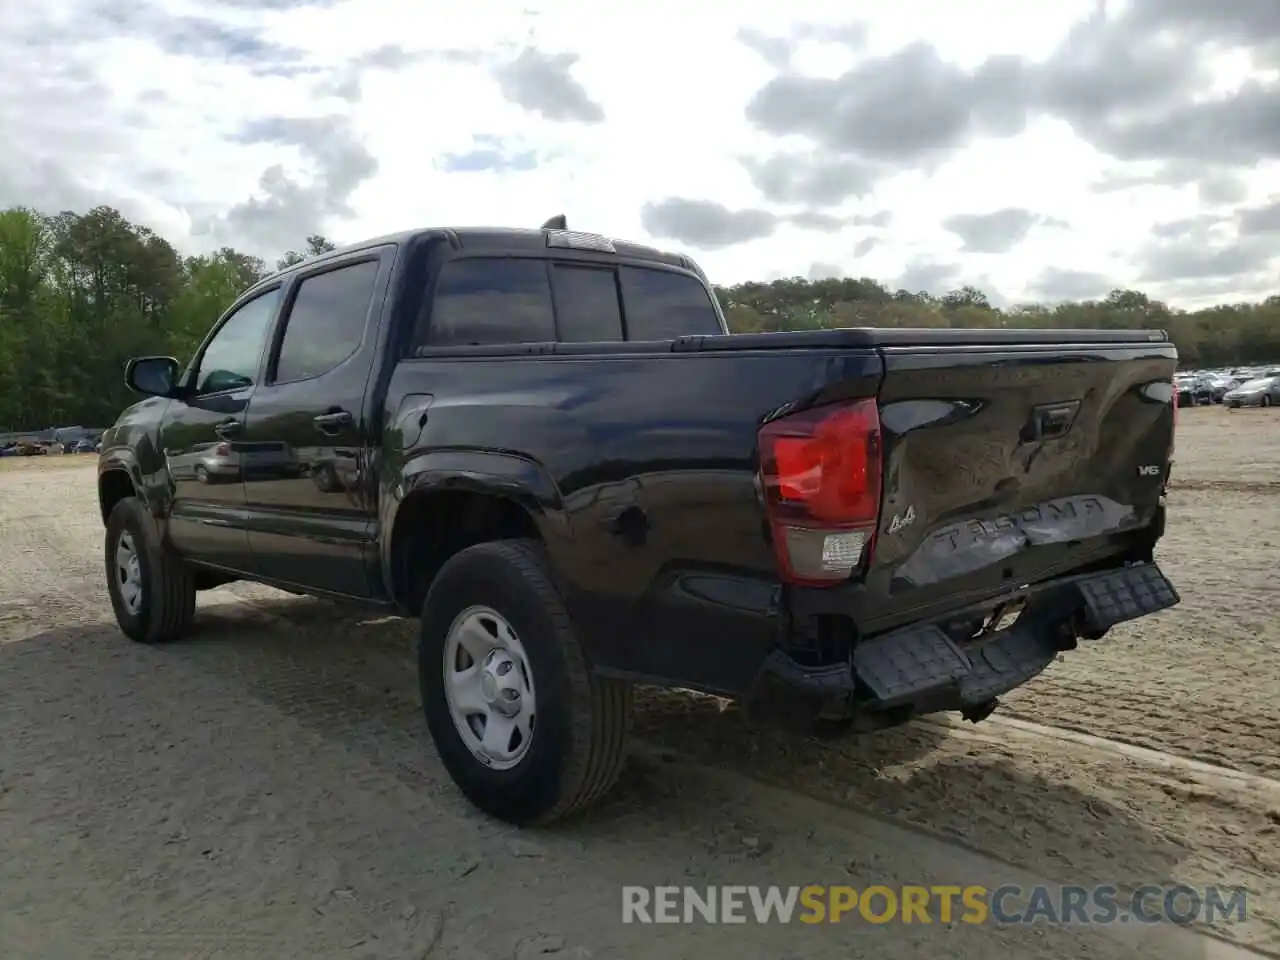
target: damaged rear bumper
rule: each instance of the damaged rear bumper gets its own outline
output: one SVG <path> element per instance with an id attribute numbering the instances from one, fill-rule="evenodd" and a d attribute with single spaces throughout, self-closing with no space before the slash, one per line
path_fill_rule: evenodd
<path id="1" fill-rule="evenodd" d="M 1012 599 L 1025 604 L 1013 624 L 962 642 L 944 628 L 957 617 L 903 627 L 855 643 L 848 661 L 814 668 L 798 662 L 781 649 L 775 649 L 764 662 L 764 671 L 789 686 L 816 696 L 846 698 L 852 707 L 863 709 L 917 708 L 912 712 L 971 711 L 1030 680 L 1044 670 L 1061 651 L 1074 648 L 1077 638 L 1099 637 L 1114 625 L 1171 608 L 1181 599 L 1156 563 L 1140 563 L 1101 572 L 1048 581 Z"/>

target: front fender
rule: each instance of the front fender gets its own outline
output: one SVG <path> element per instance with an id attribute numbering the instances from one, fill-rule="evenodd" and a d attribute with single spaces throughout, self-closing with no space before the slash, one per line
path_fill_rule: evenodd
<path id="1" fill-rule="evenodd" d="M 129 476 L 135 492 L 157 519 L 166 518 L 173 491 L 165 457 L 159 446 L 160 429 L 172 401 L 166 398 L 148 397 L 123 411 L 114 425 L 104 433 L 98 467 L 99 478 L 110 471 L 125 471 Z"/>
<path id="2" fill-rule="evenodd" d="M 104 512 L 104 520 L 110 508 L 104 498 L 109 489 L 103 482 L 103 477 L 111 473 L 122 473 L 128 476 L 135 496 L 142 500 L 148 511 L 158 522 L 163 533 L 173 495 L 173 488 L 164 457 L 157 449 L 149 434 L 138 431 L 128 443 L 111 438 L 114 442 L 104 445 L 98 460 L 98 486 L 100 507 Z"/>
<path id="3" fill-rule="evenodd" d="M 97 471 L 98 477 L 97 487 L 100 511 L 105 524 L 117 497 L 113 496 L 111 486 L 102 482 L 105 475 L 112 474 L 123 474 L 127 476 L 132 487 L 134 495 L 140 498 L 152 513 L 155 514 L 153 493 L 146 483 L 136 453 L 127 447 L 105 448 L 99 455 Z"/>

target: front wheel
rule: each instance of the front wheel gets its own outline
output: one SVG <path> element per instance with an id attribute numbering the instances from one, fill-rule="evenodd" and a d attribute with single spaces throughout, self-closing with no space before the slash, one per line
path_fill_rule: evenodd
<path id="1" fill-rule="evenodd" d="M 516 824 L 548 823 L 577 812 L 598 800 L 614 784 L 624 764 L 632 710 L 632 690 L 625 682 L 597 677 L 590 672 L 543 546 L 534 540 L 509 540 L 480 544 L 461 551 L 448 561 L 434 579 L 424 604 L 419 649 L 419 673 L 425 718 L 445 768 L 469 800 L 486 813 Z"/>
<path id="2" fill-rule="evenodd" d="M 188 566 L 164 547 L 153 518 L 138 497 L 126 497 L 116 504 L 108 519 L 105 540 L 105 563 L 109 595 L 118 624 L 127 636 L 142 643 L 162 643 L 179 637 L 186 632 L 194 615 L 196 596 L 195 576 Z"/>
<path id="3" fill-rule="evenodd" d="M 1272 405 L 1272 398 L 1268 395 L 1264 395 L 1261 399 L 1261 406 L 1268 407 Z"/>

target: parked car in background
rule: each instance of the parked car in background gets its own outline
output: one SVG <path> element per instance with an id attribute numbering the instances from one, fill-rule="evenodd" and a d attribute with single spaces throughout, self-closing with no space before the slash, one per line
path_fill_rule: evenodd
<path id="1" fill-rule="evenodd" d="M 1208 380 L 1208 390 L 1210 403 L 1222 403 L 1227 392 L 1239 386 L 1247 378 L 1240 378 L 1223 375 L 1209 375 Z"/>
<path id="2" fill-rule="evenodd" d="M 233 451 L 228 441 L 208 441 L 194 444 L 189 448 L 169 449 L 165 450 L 165 461 L 170 477 L 177 481 L 194 479 L 202 483 L 226 481 L 236 481 L 241 479 L 241 467 L 238 456 Z"/>
<path id="3" fill-rule="evenodd" d="M 1206 375 L 1202 374 L 1192 374 L 1177 381 L 1179 407 L 1184 407 L 1212 403 L 1214 399 L 1215 382 Z"/>
<path id="4" fill-rule="evenodd" d="M 1261 406 L 1266 407 L 1280 403 L 1280 376 L 1270 376 L 1247 381 L 1224 394 L 1224 402 L 1229 409 L 1251 406 Z"/>
<path id="5" fill-rule="evenodd" d="M 79 425 L 55 428 L 49 438 L 52 442 L 61 446 L 65 452 L 71 452 L 75 444 L 89 435 L 89 431 L 84 427 Z"/>
<path id="6" fill-rule="evenodd" d="M 1174 379 L 1174 388 L 1177 395 L 1177 402 L 1180 407 L 1186 407 L 1194 404 L 1194 377 L 1186 374 L 1179 374 Z"/>

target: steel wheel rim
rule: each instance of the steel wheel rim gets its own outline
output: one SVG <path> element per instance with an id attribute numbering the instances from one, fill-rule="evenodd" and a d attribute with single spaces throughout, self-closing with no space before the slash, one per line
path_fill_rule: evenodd
<path id="1" fill-rule="evenodd" d="M 136 615 L 141 609 L 143 597 L 143 587 L 139 556 L 131 533 L 125 530 L 118 538 L 115 553 L 115 576 L 120 597 L 129 613 Z"/>
<path id="2" fill-rule="evenodd" d="M 536 697 L 530 661 L 516 633 L 501 615 L 486 606 L 470 606 L 456 616 L 446 636 L 443 653 L 443 684 L 448 710 L 461 739 L 478 761 L 492 769 L 509 769 L 517 765 L 529 751 L 535 731 Z"/>

